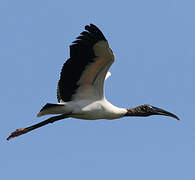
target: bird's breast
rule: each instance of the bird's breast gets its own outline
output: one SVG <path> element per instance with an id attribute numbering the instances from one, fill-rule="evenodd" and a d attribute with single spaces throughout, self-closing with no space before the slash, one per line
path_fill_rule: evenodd
<path id="1" fill-rule="evenodd" d="M 126 112 L 126 110 L 122 108 L 118 108 L 109 103 L 108 103 L 104 100 L 100 100 L 102 101 L 97 101 L 90 103 L 84 103 L 84 102 L 77 104 L 77 106 L 72 113 L 72 117 L 82 119 L 92 120 L 101 119 L 114 119 L 122 117 Z"/>

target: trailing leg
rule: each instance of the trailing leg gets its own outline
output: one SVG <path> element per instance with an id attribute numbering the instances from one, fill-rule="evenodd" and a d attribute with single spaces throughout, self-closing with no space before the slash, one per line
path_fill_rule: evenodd
<path id="1" fill-rule="evenodd" d="M 13 138 L 29 132 L 33 130 L 43 126 L 50 123 L 54 123 L 56 121 L 63 119 L 68 118 L 70 114 L 64 114 L 56 116 L 50 118 L 46 120 L 31 126 L 24 128 L 20 128 L 11 133 L 9 137 L 6 139 L 9 140 Z"/>

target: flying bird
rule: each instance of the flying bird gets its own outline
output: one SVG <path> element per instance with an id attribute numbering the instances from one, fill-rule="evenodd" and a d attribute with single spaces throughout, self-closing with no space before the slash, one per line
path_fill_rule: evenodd
<path id="1" fill-rule="evenodd" d="M 40 111 L 37 115 L 38 117 L 46 115 L 59 114 L 37 124 L 25 128 L 21 128 L 11 133 L 11 135 L 6 139 L 9 140 L 14 137 L 19 136 L 26 133 L 45 125 L 63 119 L 71 117 L 76 118 L 89 120 L 106 119 L 110 119 L 110 120 L 124 117 L 129 116 L 142 116 L 158 115 L 169 116 L 174 118 L 179 119 L 176 115 L 160 108 L 145 104 L 132 108 L 120 108 L 113 105 L 105 98 L 104 93 L 104 83 L 105 79 L 111 75 L 108 70 L 114 61 L 114 55 L 105 37 L 98 27 L 92 24 L 85 26 L 85 31 L 82 32 L 70 46 L 70 57 L 64 64 L 61 71 L 60 78 L 57 88 L 57 94 L 58 104 L 47 103 Z"/>

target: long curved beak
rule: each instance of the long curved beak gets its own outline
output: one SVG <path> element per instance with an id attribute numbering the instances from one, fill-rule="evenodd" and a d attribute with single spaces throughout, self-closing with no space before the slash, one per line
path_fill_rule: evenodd
<path id="1" fill-rule="evenodd" d="M 150 111 L 151 109 L 151 113 L 153 113 L 157 115 L 161 115 L 168 116 L 172 117 L 178 120 L 180 120 L 179 117 L 178 117 L 174 114 L 172 113 L 157 107 L 151 106 L 151 107 Z"/>

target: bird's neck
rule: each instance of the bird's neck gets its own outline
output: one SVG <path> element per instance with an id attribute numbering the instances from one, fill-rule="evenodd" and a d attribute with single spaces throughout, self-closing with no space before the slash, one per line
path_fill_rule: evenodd
<path id="1" fill-rule="evenodd" d="M 146 112 L 144 106 L 146 105 L 141 105 L 133 108 L 129 108 L 125 109 L 127 110 L 127 114 L 126 112 L 125 116 L 149 116 L 149 115 L 147 111 Z"/>

